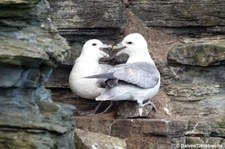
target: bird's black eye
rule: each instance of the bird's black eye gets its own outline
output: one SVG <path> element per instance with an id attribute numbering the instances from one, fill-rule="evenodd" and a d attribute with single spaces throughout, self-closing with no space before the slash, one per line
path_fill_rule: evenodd
<path id="1" fill-rule="evenodd" d="M 129 41 L 128 43 L 127 41 L 127 44 L 131 44 L 133 43 Z"/>
<path id="2" fill-rule="evenodd" d="M 94 43 L 93 42 L 92 46 L 96 46 L 98 44 Z"/>

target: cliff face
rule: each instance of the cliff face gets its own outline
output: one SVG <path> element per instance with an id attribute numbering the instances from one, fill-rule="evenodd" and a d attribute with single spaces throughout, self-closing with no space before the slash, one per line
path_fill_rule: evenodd
<path id="1" fill-rule="evenodd" d="M 128 6 L 148 27 L 160 27 L 170 33 L 174 33 L 178 35 L 184 35 L 186 34 L 190 36 L 193 35 L 205 34 L 209 35 L 216 34 L 224 34 L 224 26 L 225 22 L 223 18 L 225 13 L 224 6 L 224 1 L 218 0 L 213 1 L 207 0 L 200 0 L 197 2 L 193 0 L 189 1 L 185 0 L 184 1 L 176 0 L 171 0 L 167 1 L 161 0 L 147 0 L 133 1 L 131 0 Z"/>
<path id="2" fill-rule="evenodd" d="M 64 61 L 68 54 L 69 47 L 65 39 L 59 35 L 56 29 L 49 19 L 47 19 L 46 13 L 49 6 L 46 1 L 38 0 L 4 0 L 0 2 L 0 87 L 0 149 L 34 149 L 67 148 L 74 149 L 74 138 L 73 131 L 74 123 L 71 119 L 74 110 L 75 110 L 73 106 L 65 104 L 57 104 L 52 101 L 50 92 L 46 89 L 44 85 L 47 81 L 53 69 L 60 63 Z"/>
<path id="3" fill-rule="evenodd" d="M 95 103 L 88 101 L 81 100 L 73 94 L 71 92 L 68 87 L 68 76 L 74 61 L 79 54 L 82 44 L 87 40 L 93 38 L 98 38 L 104 42 L 113 44 L 121 41 L 124 36 L 132 32 L 138 32 L 144 35 L 149 44 L 149 50 L 159 69 L 162 76 L 162 82 L 161 89 L 153 101 L 159 109 L 156 113 L 149 113 L 148 118 L 138 119 L 133 119 L 115 118 L 110 116 L 97 118 L 87 117 L 75 117 L 78 128 L 87 129 L 94 132 L 99 132 L 122 138 L 127 140 L 128 148 L 178 148 L 182 145 L 189 144 L 201 144 L 224 145 L 225 129 L 225 111 L 224 86 L 225 78 L 224 74 L 225 46 L 225 34 L 224 30 L 225 26 L 224 16 L 225 10 L 225 2 L 221 0 L 212 1 L 208 0 L 193 1 L 167 0 L 138 0 L 140 1 L 127 0 L 101 1 L 103 0 L 75 1 L 68 0 L 60 1 L 49 0 L 51 8 L 51 17 L 52 21 L 58 28 L 60 34 L 66 38 L 72 47 L 67 61 L 54 72 L 47 85 L 52 91 L 54 100 L 72 103 L 79 106 L 81 103 L 88 104 L 89 109 Z M 127 115 L 123 113 L 122 117 Z"/>

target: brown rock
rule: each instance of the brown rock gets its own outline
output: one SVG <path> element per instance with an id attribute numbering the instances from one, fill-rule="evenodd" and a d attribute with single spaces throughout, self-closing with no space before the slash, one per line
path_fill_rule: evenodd
<path id="1" fill-rule="evenodd" d="M 87 130 L 95 132 L 102 133 L 109 135 L 118 137 L 127 140 L 128 148 L 146 148 L 150 147 L 155 148 L 162 148 L 167 146 L 167 148 L 173 148 L 179 144 L 184 143 L 184 132 L 188 129 L 188 125 L 187 121 L 174 121 L 163 119 L 117 119 L 109 118 L 108 115 L 100 115 L 102 116 L 84 117 L 75 117 L 77 123 L 77 128 L 87 129 Z"/>
<path id="2" fill-rule="evenodd" d="M 137 103 L 135 102 L 120 102 L 118 106 L 118 110 L 117 114 L 119 117 L 126 118 L 144 117 L 148 117 L 150 113 L 151 112 L 155 112 L 156 109 L 151 105 L 147 105 L 143 107 L 139 107 Z"/>
<path id="3" fill-rule="evenodd" d="M 76 141 L 75 139 L 76 147 L 78 149 L 85 149 L 89 148 L 98 149 L 126 149 L 126 145 L 127 147 L 125 140 L 118 138 L 110 136 L 104 135 L 105 134 L 95 133 L 91 132 L 82 130 L 81 129 L 77 129 L 75 130 L 76 136 Z"/>

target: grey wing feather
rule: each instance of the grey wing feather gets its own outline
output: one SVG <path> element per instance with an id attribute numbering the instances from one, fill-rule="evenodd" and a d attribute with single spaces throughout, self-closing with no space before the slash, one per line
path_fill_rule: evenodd
<path id="1" fill-rule="evenodd" d="M 101 64 L 99 64 L 101 68 L 101 73 L 107 73 L 109 69 L 113 68 L 112 67 L 111 65 Z M 106 85 L 106 81 L 107 79 L 102 78 L 103 79 L 98 79 L 97 83 L 100 88 L 105 88 L 107 84 Z M 90 78 L 88 77 L 86 77 L 86 78 Z M 98 77 L 100 78 L 102 77 Z M 90 77 L 91 78 L 91 75 Z"/>
<path id="2" fill-rule="evenodd" d="M 86 78 L 100 78 L 111 79 L 115 79 L 115 77 L 113 77 L 113 73 L 109 73 L 109 70 L 113 69 L 113 67 L 109 65 L 100 65 L 101 69 L 101 73 L 94 75 L 83 77 Z"/>
<path id="3" fill-rule="evenodd" d="M 129 83 L 134 84 L 142 88 L 151 88 L 158 84 L 159 79 L 159 73 L 157 69 L 154 65 L 143 63 L 135 63 L 133 64 L 122 64 L 121 66 L 115 67 L 115 69 L 113 71 L 113 76 L 119 80 L 121 80 Z"/>
<path id="4" fill-rule="evenodd" d="M 99 78 L 112 79 L 116 79 L 132 84 L 139 86 L 139 87 L 147 89 L 148 88 L 152 88 L 156 85 L 157 85 L 160 78 L 159 77 L 160 75 L 156 67 L 155 66 L 148 63 L 134 63 L 132 64 L 121 64 L 109 69 L 107 73 L 104 73 L 91 76 L 87 76 L 86 78 Z"/>

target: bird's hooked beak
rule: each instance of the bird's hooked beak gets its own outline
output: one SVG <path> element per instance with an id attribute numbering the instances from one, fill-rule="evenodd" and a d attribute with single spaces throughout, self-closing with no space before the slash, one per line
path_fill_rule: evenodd
<path id="1" fill-rule="evenodd" d="M 124 53 L 128 54 L 126 49 L 126 45 L 125 47 L 122 43 L 117 44 L 115 47 L 114 45 L 112 49 L 119 52 L 116 53 L 116 56 L 118 56 L 123 53 Z"/>
<path id="2" fill-rule="evenodd" d="M 105 44 L 103 45 L 99 48 L 100 52 L 100 54 L 104 57 L 105 57 L 109 58 L 109 54 L 106 53 L 106 51 L 110 51 L 112 48 L 112 46 L 110 45 Z"/>

